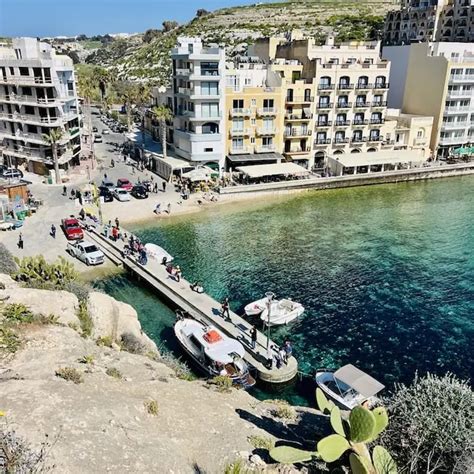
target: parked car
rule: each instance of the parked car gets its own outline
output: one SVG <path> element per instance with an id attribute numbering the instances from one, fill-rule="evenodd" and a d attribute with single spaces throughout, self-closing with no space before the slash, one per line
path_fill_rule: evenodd
<path id="1" fill-rule="evenodd" d="M 102 135 L 108 135 L 110 133 L 108 129 L 102 129 Z"/>
<path id="2" fill-rule="evenodd" d="M 63 219 L 61 225 L 67 239 L 70 240 L 81 240 L 84 238 L 84 234 L 79 222 L 76 218 L 67 218 Z"/>
<path id="3" fill-rule="evenodd" d="M 111 192 L 115 187 L 115 185 L 111 180 L 107 179 L 103 179 L 101 184 L 100 187 L 105 187 L 109 189 Z"/>
<path id="4" fill-rule="evenodd" d="M 139 184 L 141 185 L 134 185 L 131 191 L 131 195 L 137 199 L 144 199 L 148 198 L 148 192 L 144 185 Z"/>
<path id="5" fill-rule="evenodd" d="M 122 178 L 117 180 L 117 188 L 121 188 L 127 190 L 127 191 L 131 191 L 133 187 L 133 185 L 129 180 L 125 178 Z"/>
<path id="6" fill-rule="evenodd" d="M 99 196 L 104 198 L 104 202 L 112 202 L 113 200 L 113 195 L 111 190 L 112 189 L 106 186 L 99 186 Z"/>
<path id="7" fill-rule="evenodd" d="M 122 188 L 115 188 L 113 192 L 114 197 L 119 201 L 122 202 L 126 202 L 131 200 L 130 193 L 126 190 Z"/>
<path id="8" fill-rule="evenodd" d="M 94 139 L 94 143 L 102 143 L 103 139 L 102 140 L 102 135 L 101 135 L 97 133 L 96 135 L 95 133 Z"/>
<path id="9" fill-rule="evenodd" d="M 81 242 L 68 243 L 67 248 L 67 252 L 72 256 L 76 257 L 87 265 L 98 265 L 104 263 L 104 254 L 96 245 L 91 242 L 85 241 L 79 241 Z"/>
<path id="10" fill-rule="evenodd" d="M 18 178 L 19 179 L 23 178 L 23 174 L 21 170 L 9 168 L 10 169 L 4 169 L 2 173 L 2 177 L 6 179 L 14 178 Z"/>

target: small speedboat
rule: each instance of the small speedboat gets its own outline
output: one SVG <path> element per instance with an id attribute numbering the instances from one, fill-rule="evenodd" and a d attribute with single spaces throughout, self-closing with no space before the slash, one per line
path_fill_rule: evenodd
<path id="1" fill-rule="evenodd" d="M 273 302 L 270 308 L 270 315 L 267 307 L 265 308 L 261 314 L 260 319 L 266 324 L 270 326 L 287 324 L 303 314 L 305 308 L 300 304 L 288 299 L 284 299 Z"/>
<path id="2" fill-rule="evenodd" d="M 244 309 L 246 315 L 249 316 L 257 316 L 261 314 L 265 309 L 267 307 L 267 303 L 268 299 L 266 298 L 262 298 L 262 299 L 252 302 L 246 305 Z"/>
<path id="3" fill-rule="evenodd" d="M 247 388 L 253 386 L 256 382 L 254 378 L 250 375 L 248 366 L 243 359 L 245 352 L 243 345 L 238 341 L 225 335 L 215 327 L 206 325 L 196 320 L 187 318 L 179 318 L 175 324 L 174 329 L 175 334 L 181 346 L 204 373 L 211 377 L 220 376 L 226 376 L 233 380 L 234 384 Z"/>
<path id="4" fill-rule="evenodd" d="M 145 243 L 145 249 L 149 258 L 162 262 L 164 262 L 164 258 L 166 257 L 166 263 L 173 261 L 173 257 L 165 250 L 161 247 L 155 244 L 151 243 L 147 243 L 146 245 Z"/>
<path id="5" fill-rule="evenodd" d="M 369 408 L 374 405 L 380 400 L 374 396 L 386 387 L 382 384 L 350 363 L 334 372 L 325 369 L 321 369 L 316 372 L 315 379 L 317 385 L 325 394 L 329 398 L 344 409 L 351 410 L 356 406 L 361 405 L 367 405 Z"/>

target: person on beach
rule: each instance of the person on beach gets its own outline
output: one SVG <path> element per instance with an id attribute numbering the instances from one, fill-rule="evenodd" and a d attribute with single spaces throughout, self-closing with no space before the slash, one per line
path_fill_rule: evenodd
<path id="1" fill-rule="evenodd" d="M 20 232 L 17 246 L 18 246 L 19 249 L 23 249 L 24 247 L 24 243 L 22 233 Z"/>
<path id="2" fill-rule="evenodd" d="M 115 162 L 113 158 L 111 160 L 111 167 L 114 168 L 115 166 Z"/>
<path id="3" fill-rule="evenodd" d="M 181 282 L 180 281 L 182 275 L 181 270 L 179 266 L 180 265 L 176 266 L 174 275 L 177 282 Z"/>
<path id="4" fill-rule="evenodd" d="M 154 213 L 158 215 L 161 214 L 161 204 L 159 203 L 158 202 L 154 210 Z"/>
<path id="5" fill-rule="evenodd" d="M 108 174 L 104 173 L 104 181 L 107 181 L 108 176 L 106 175 Z"/>
<path id="6" fill-rule="evenodd" d="M 229 300 L 227 296 L 223 301 L 222 303 L 221 310 L 221 314 L 224 319 L 230 319 L 230 309 Z"/>
<path id="7" fill-rule="evenodd" d="M 56 237 L 56 228 L 54 224 L 51 225 L 50 235 L 54 238 Z"/>
<path id="8" fill-rule="evenodd" d="M 257 336 L 257 331 L 255 327 L 253 326 L 250 332 L 251 338 L 251 348 L 254 349 L 256 348 Z"/>
<path id="9" fill-rule="evenodd" d="M 168 216 L 171 212 L 171 203 L 168 203 L 167 208 L 167 210 Z"/>

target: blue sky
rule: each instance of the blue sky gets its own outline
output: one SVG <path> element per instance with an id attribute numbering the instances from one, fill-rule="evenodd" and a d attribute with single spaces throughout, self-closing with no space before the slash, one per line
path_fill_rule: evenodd
<path id="1" fill-rule="evenodd" d="M 168 19 L 184 22 L 191 19 L 199 8 L 210 10 L 230 6 L 252 4 L 257 0 L 0 0 L 0 36 L 52 36 L 63 35 L 70 36 L 83 33 L 88 35 L 108 33 L 135 32 L 140 32 L 150 28 L 159 28 L 163 20 Z"/>

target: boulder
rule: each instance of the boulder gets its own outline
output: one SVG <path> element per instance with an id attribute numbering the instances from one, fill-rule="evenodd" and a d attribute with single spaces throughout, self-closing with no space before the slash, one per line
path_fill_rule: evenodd
<path id="1" fill-rule="evenodd" d="M 0 274 L 0 288 L 3 289 L 8 289 L 15 288 L 19 286 L 17 282 L 14 280 L 8 275 L 4 274 Z"/>
<path id="2" fill-rule="evenodd" d="M 142 343 L 146 350 L 157 350 L 155 343 L 143 332 L 135 309 L 129 305 L 118 301 L 111 297 L 105 294 L 97 292 L 92 292 L 89 296 L 87 305 L 89 314 L 93 322 L 92 338 L 107 337 L 111 337 L 115 341 L 120 341 L 123 334 L 131 334 Z"/>

